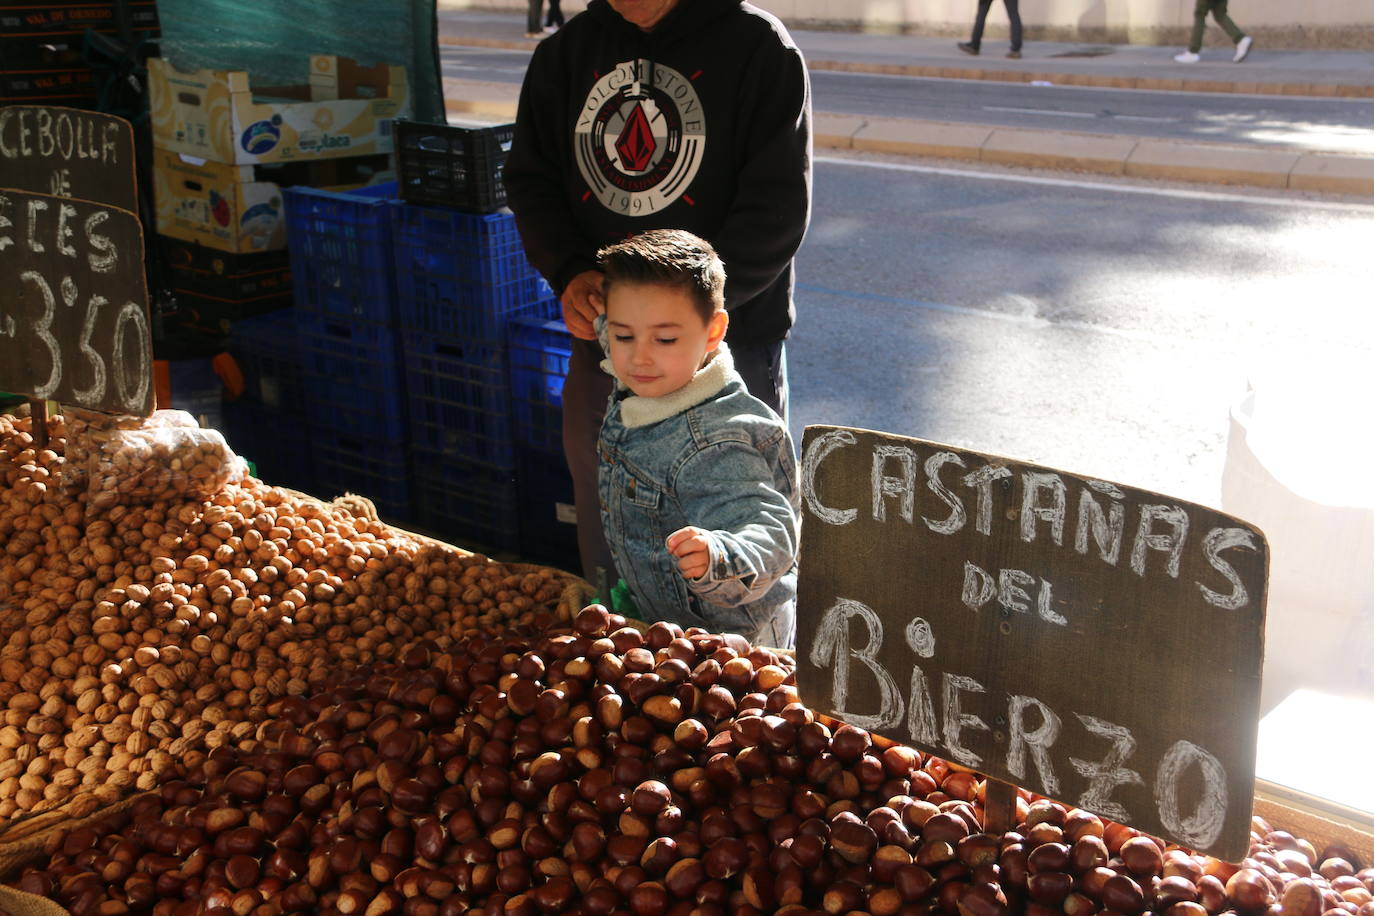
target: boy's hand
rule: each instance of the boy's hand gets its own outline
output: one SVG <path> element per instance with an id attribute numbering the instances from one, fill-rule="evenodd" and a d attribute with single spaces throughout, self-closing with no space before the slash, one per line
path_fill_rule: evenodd
<path id="1" fill-rule="evenodd" d="M 602 296 L 603 276 L 600 271 L 590 270 L 576 275 L 566 286 L 561 298 L 561 302 L 564 321 L 571 335 L 579 339 L 596 340 L 593 321 L 605 308 Z"/>
<path id="2" fill-rule="evenodd" d="M 677 558 L 679 571 L 686 579 L 698 579 L 708 571 L 710 559 L 710 543 L 707 531 L 689 526 L 676 531 L 667 538 L 666 545 L 670 554 Z"/>

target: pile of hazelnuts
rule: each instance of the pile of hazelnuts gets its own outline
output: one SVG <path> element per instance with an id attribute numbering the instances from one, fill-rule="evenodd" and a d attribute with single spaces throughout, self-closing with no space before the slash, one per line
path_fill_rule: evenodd
<path id="1" fill-rule="evenodd" d="M 275 699 L 250 751 L 223 746 L 137 802 L 126 818 L 76 830 L 52 842 L 47 863 L 24 871 L 17 886 L 56 899 L 76 916 L 150 912 L 159 916 L 277 916 L 290 913 L 522 916 L 751 916 L 757 914 L 871 916 L 1052 916 L 1217 916 L 1374 916 L 1374 868 L 1361 871 L 1347 850 L 1324 850 L 1256 821 L 1250 856 L 1234 865 L 1176 848 L 1082 810 L 1021 796 L 1017 829 L 997 836 L 982 831 L 981 783 L 976 775 L 903 746 L 880 746 L 862 729 L 822 721 L 798 700 L 789 660 L 736 638 L 658 622 L 643 632 L 595 604 L 577 614 L 571 630 L 534 637 L 473 637 L 445 650 L 421 643 L 391 666 L 353 675 L 309 699 L 291 696 Z"/>

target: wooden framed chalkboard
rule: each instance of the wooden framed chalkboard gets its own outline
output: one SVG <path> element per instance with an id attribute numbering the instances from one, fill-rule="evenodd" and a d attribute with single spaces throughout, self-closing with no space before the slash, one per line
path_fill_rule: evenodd
<path id="1" fill-rule="evenodd" d="M 798 602 L 798 684 L 802 700 L 824 713 L 1044 795 L 1084 808 L 1194 849 L 1234 861 L 1246 855 L 1252 806 L 1268 557 L 1266 540 L 1256 528 L 1214 510 L 1134 488 L 941 444 L 857 429 L 817 426 L 805 430 L 802 466 L 803 531 Z"/>
<path id="2" fill-rule="evenodd" d="M 54 400 L 96 410 L 146 416 L 153 412 L 152 351 L 140 221 L 133 213 L 114 206 L 0 187 L 0 312 L 0 389 L 42 400 Z"/>
<path id="3" fill-rule="evenodd" d="M 138 205 L 134 140 L 130 122 L 111 114 L 57 106 L 17 105 L 0 107 L 0 182 L 8 187 L 55 196 L 97 201 L 137 213 Z"/>

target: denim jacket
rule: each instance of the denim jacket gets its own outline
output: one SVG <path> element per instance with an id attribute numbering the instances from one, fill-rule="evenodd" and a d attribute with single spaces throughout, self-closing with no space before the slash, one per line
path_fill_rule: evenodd
<path id="1" fill-rule="evenodd" d="M 658 398 L 637 397 L 617 383 L 600 434 L 599 494 L 604 528 L 618 570 L 630 588 L 641 616 L 648 621 L 667 620 L 716 632 L 738 632 L 755 644 L 789 649 L 794 642 L 796 577 L 799 525 L 796 461 L 788 428 L 774 412 L 747 392 L 723 342 L 708 363 L 680 391 Z M 711 562 L 701 579 L 685 579 L 664 543 L 670 534 L 690 524 L 709 532 Z"/>

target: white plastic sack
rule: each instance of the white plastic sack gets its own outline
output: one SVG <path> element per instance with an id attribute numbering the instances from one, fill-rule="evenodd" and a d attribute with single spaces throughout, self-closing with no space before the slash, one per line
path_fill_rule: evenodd
<path id="1" fill-rule="evenodd" d="M 1369 469 L 1374 450 L 1374 434 L 1368 425 L 1368 378 L 1359 384 L 1353 370 L 1307 366 L 1301 370 L 1261 378 L 1231 411 L 1231 427 L 1222 485 L 1222 509 L 1260 528 L 1269 540 L 1271 561 L 1261 713 L 1266 714 L 1292 692 L 1302 687 L 1374 698 L 1374 476 Z"/>

